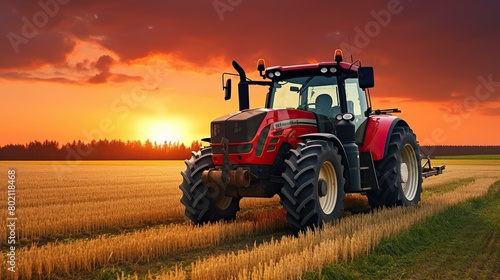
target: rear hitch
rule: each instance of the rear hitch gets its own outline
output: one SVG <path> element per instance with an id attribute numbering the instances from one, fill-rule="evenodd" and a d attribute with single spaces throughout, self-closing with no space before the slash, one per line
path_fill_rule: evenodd
<path id="1" fill-rule="evenodd" d="M 445 165 L 434 167 L 431 166 L 430 156 L 428 156 L 426 157 L 426 161 L 422 166 L 422 177 L 425 178 L 432 176 L 436 176 L 442 174 L 443 170 L 445 169 Z"/>
<path id="2" fill-rule="evenodd" d="M 228 187 L 234 189 L 243 188 L 247 188 L 251 185 L 251 181 L 258 178 L 248 170 L 239 167 L 234 170 L 230 162 L 228 149 L 229 145 L 229 140 L 224 137 L 221 140 L 222 151 L 223 155 L 223 163 L 221 169 L 212 168 L 208 170 L 202 171 L 202 182 L 210 187 L 214 183 L 220 188 L 226 191 Z"/>

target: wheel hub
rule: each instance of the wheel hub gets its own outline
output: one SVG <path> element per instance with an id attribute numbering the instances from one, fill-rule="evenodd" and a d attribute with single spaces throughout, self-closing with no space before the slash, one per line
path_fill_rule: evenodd
<path id="1" fill-rule="evenodd" d="M 408 166 L 405 162 L 401 163 L 400 171 L 400 175 L 402 183 L 406 183 L 408 181 L 409 175 L 409 171 Z"/>
<path id="2" fill-rule="evenodd" d="M 419 190 L 419 176 L 421 176 L 419 173 L 419 164 L 420 164 L 417 160 L 416 154 L 414 149 L 411 144 L 407 144 L 402 148 L 401 159 L 401 184 L 404 195 L 407 200 L 413 200 L 417 194 Z"/>
<path id="3" fill-rule="evenodd" d="M 327 192 L 327 187 L 328 189 L 327 183 L 324 179 L 320 179 L 318 182 L 318 193 L 320 197 L 322 197 L 326 196 Z"/>
<path id="4" fill-rule="evenodd" d="M 221 210 L 225 210 L 228 209 L 232 201 L 232 197 L 227 197 L 223 191 L 219 188 L 218 187 L 216 188 L 210 188 L 211 193 L 210 194 L 214 200 L 215 206 Z"/>
<path id="5" fill-rule="evenodd" d="M 318 189 L 318 198 L 321 209 L 325 215 L 329 215 L 333 212 L 336 207 L 338 195 L 338 186 L 336 173 L 335 169 L 333 165 L 330 161 L 325 161 L 321 166 L 320 172 L 319 172 L 317 185 Z"/>

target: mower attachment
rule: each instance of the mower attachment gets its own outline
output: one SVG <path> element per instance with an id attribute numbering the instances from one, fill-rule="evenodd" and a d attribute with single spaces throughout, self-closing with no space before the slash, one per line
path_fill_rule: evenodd
<path id="1" fill-rule="evenodd" d="M 428 156 L 426 157 L 426 161 L 422 166 L 422 177 L 425 178 L 432 176 L 436 176 L 442 174 L 443 170 L 445 169 L 445 165 L 434 167 L 431 166 L 430 157 Z M 421 156 L 422 158 L 425 156 Z"/>

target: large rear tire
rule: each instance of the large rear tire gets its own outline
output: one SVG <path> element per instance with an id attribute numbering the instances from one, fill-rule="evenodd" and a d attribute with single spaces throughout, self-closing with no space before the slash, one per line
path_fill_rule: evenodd
<path id="1" fill-rule="evenodd" d="M 287 213 L 286 218 L 294 229 L 302 230 L 308 227 L 321 226 L 323 222 L 335 220 L 341 216 L 342 204 L 345 194 L 344 188 L 345 182 L 343 175 L 344 166 L 341 163 L 341 158 L 336 147 L 330 141 L 316 140 L 312 140 L 305 143 L 299 143 L 296 149 L 290 150 L 290 158 L 285 161 L 286 165 L 286 169 L 282 176 L 285 181 L 284 185 L 281 190 L 281 202 Z"/>
<path id="2" fill-rule="evenodd" d="M 221 220 L 232 220 L 236 218 L 236 214 L 239 209 L 239 204 L 240 198 L 227 197 L 223 191 L 216 187 L 209 187 L 204 185 L 201 179 L 201 175 L 203 171 L 214 167 L 212 159 L 212 151 L 210 147 L 192 153 L 191 159 L 184 161 L 187 167 L 185 171 L 181 173 L 183 181 L 179 186 L 183 193 L 181 202 L 185 207 L 185 215 L 197 224 L 202 224 L 208 222 L 215 222 Z"/>
<path id="3" fill-rule="evenodd" d="M 417 205 L 420 200 L 422 185 L 422 168 L 420 164 L 421 160 L 418 146 L 415 135 L 409 127 L 395 127 L 390 137 L 387 155 L 381 160 L 375 163 L 375 167 L 377 174 L 380 190 L 371 191 L 367 193 L 369 204 L 373 207 L 401 205 Z"/>

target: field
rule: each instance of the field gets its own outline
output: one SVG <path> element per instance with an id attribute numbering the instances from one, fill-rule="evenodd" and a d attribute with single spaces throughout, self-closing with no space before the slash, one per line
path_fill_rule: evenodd
<path id="1" fill-rule="evenodd" d="M 184 165 L 179 161 L 98 161 L 74 162 L 0 162 L 0 172 L 8 181 L 8 170 L 15 170 L 15 232 L 5 226 L 0 228 L 0 242 L 4 267 L 0 273 L 1 279 L 186 279 L 298 279 L 308 275 L 321 278 L 325 264 L 343 265 L 376 253 L 379 244 L 392 236 L 396 236 L 461 202 L 484 195 L 500 178 L 500 163 L 498 159 L 436 159 L 433 164 L 447 164 L 444 175 L 424 179 L 422 199 L 419 207 L 397 208 L 369 212 L 365 197 L 357 195 L 349 195 L 345 202 L 346 209 L 340 222 L 327 225 L 322 229 L 295 235 L 290 231 L 278 198 L 266 199 L 243 199 L 236 222 L 207 225 L 201 227 L 193 226 L 184 216 L 184 210 L 180 202 L 181 193 L 178 187 Z M 15 273 L 9 271 L 8 255 L 11 251 L 8 236 L 15 234 Z M 9 216 L 6 196 L 0 203 L 0 218 L 7 223 Z M 498 231 L 493 238 L 493 249 L 498 248 Z M 489 271 L 495 273 L 494 265 Z"/>

